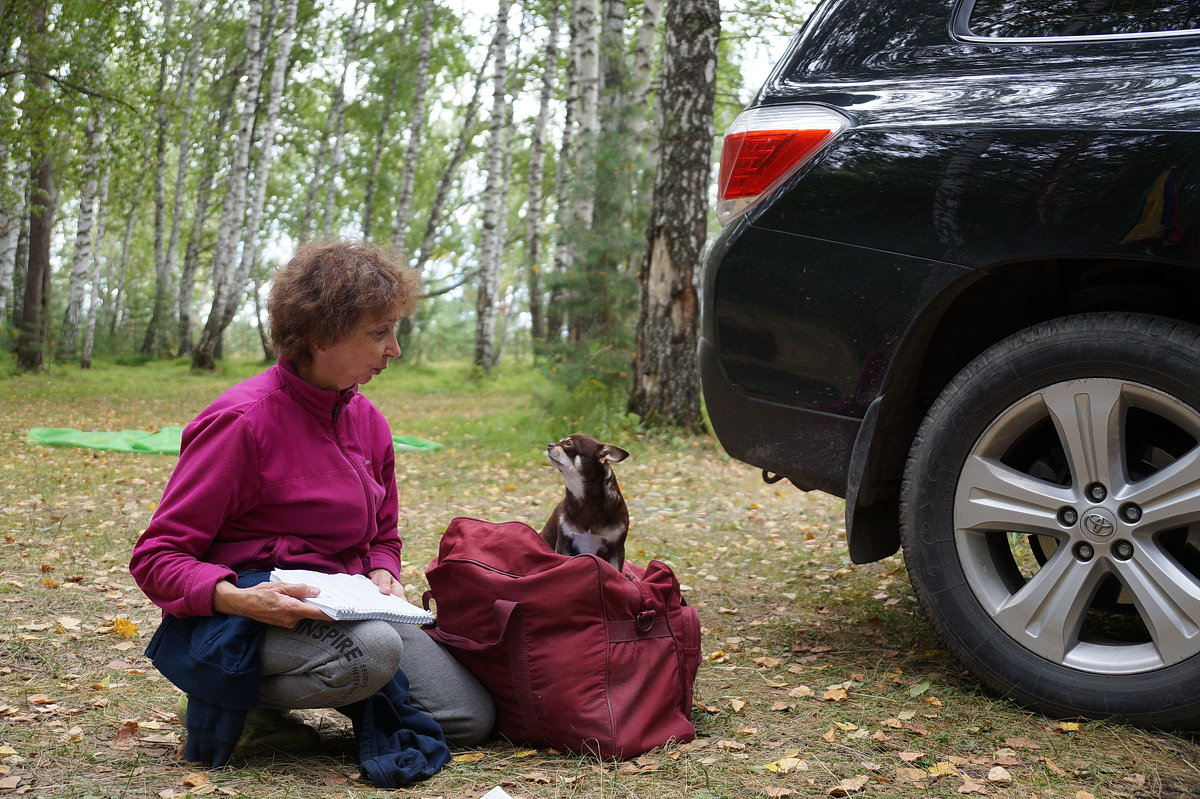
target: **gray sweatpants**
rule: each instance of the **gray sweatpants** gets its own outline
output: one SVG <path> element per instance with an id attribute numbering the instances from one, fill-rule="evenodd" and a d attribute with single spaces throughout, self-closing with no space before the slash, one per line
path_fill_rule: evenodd
<path id="1" fill-rule="evenodd" d="M 481 743 L 490 734 L 494 721 L 494 705 L 486 689 L 456 660 L 417 625 L 374 620 L 339 622 L 303 620 L 293 629 L 269 627 L 260 646 L 261 667 L 260 702 L 263 707 L 279 709 L 334 708 L 362 700 L 379 690 L 401 668 L 410 683 L 411 705 L 438 720 L 450 744 L 464 747 Z"/>

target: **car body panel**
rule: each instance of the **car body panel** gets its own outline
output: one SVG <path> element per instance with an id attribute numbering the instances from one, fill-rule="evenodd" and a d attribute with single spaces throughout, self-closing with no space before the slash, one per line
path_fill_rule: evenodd
<path id="1" fill-rule="evenodd" d="M 854 126 L 714 239 L 704 264 L 700 361 L 707 411 L 720 442 L 731 455 L 808 487 L 848 497 L 848 533 L 854 560 L 881 558 L 899 545 L 887 513 L 864 512 L 873 502 L 894 503 L 909 439 L 930 400 L 959 367 L 1000 338 L 1038 320 L 1088 309 L 1148 310 L 1194 320 L 1200 317 L 1198 230 L 1200 226 L 1200 36 L 1114 37 L 1085 42 L 1059 39 L 1030 42 L 967 41 L 953 32 L 969 3 L 838 0 L 821 4 L 752 104 L 818 103 L 848 114 Z M 862 533 L 855 517 L 881 520 Z"/>

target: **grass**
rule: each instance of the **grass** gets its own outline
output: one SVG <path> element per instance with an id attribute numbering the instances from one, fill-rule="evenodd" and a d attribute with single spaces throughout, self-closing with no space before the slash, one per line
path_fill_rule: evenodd
<path id="1" fill-rule="evenodd" d="M 1070 723 L 1042 718 L 987 694 L 941 648 L 918 611 L 898 556 L 865 566 L 850 565 L 844 546 L 841 501 L 762 482 L 754 468 L 729 460 L 711 439 L 645 435 L 619 421 L 605 433 L 633 454 L 617 468 L 633 517 L 628 557 L 639 564 L 656 557 L 671 563 L 702 618 L 704 659 L 698 675 L 694 719 L 699 738 L 622 763 L 605 763 L 497 741 L 474 751 L 457 751 L 455 764 L 402 795 L 470 799 L 500 785 L 514 797 L 678 798 L 873 795 L 912 797 L 1175 797 L 1198 796 L 1200 748 L 1195 739 L 1101 722 Z M 0 795 L 52 797 L 313 796 L 372 797 L 389 795 L 360 781 L 347 726 L 334 712 L 307 712 L 326 744 L 312 756 L 240 754 L 228 768 L 206 771 L 176 758 L 184 731 L 175 715 L 177 692 L 140 654 L 159 617 L 126 573 L 127 555 L 157 503 L 175 458 L 31 446 L 24 440 L 29 427 L 74 427 L 87 430 L 147 429 L 185 423 L 227 385 L 262 368 L 255 364 L 225 364 L 217 375 L 193 374 L 183 361 L 0 377 L 0 791 Z M 541 524 L 561 491 L 561 482 L 544 458 L 545 442 L 578 428 L 596 433 L 593 423 L 546 411 L 541 400 L 553 391 L 530 370 L 503 371 L 485 380 L 458 366 L 396 367 L 365 388 L 396 431 L 442 442 L 442 451 L 399 456 L 397 475 L 411 599 L 425 589 L 423 571 L 448 520 L 458 515 Z M 123 620 L 136 624 L 136 636 L 122 637 Z"/>

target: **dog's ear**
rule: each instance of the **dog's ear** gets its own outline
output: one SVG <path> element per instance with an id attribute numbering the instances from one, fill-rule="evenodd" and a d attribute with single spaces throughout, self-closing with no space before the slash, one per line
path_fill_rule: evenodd
<path id="1" fill-rule="evenodd" d="M 621 448 L 608 444 L 604 444 L 598 452 L 598 459 L 602 461 L 620 462 L 627 458 L 629 453 Z"/>

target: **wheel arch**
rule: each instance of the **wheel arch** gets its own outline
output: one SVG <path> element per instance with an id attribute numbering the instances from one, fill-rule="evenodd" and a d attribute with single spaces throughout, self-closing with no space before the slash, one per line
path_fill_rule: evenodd
<path id="1" fill-rule="evenodd" d="M 1026 259 L 978 268 L 943 289 L 914 319 L 897 347 L 878 399 L 868 408 L 851 457 L 846 498 L 846 523 L 849 554 L 856 564 L 885 558 L 899 550 L 899 496 L 905 463 L 919 425 L 937 396 L 958 372 L 989 347 L 1020 330 L 1054 318 L 1093 311 L 1119 311 L 1147 313 L 1200 324 L 1200 264 L 1142 258 L 1074 257 Z"/>

